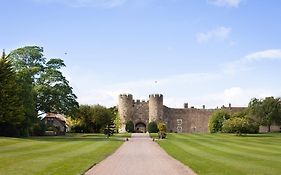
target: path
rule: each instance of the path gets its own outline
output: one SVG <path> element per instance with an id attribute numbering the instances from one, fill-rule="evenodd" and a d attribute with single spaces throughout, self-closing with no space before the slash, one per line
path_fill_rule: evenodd
<path id="1" fill-rule="evenodd" d="M 170 156 L 160 147 L 157 143 L 153 142 L 151 138 L 149 138 L 148 134 L 136 133 L 133 134 L 129 141 L 124 143 L 116 152 L 92 168 L 85 174 L 88 175 L 196 175 L 192 170 Z"/>

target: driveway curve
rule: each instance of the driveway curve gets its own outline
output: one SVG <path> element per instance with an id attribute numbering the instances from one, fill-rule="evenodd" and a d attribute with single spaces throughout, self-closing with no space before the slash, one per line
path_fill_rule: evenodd
<path id="1" fill-rule="evenodd" d="M 140 133 L 134 133 L 129 141 L 125 142 L 116 152 L 89 170 L 84 174 L 89 175 L 197 175 L 191 169 L 175 159 L 170 156 L 156 143 L 152 141 L 148 134 Z"/>

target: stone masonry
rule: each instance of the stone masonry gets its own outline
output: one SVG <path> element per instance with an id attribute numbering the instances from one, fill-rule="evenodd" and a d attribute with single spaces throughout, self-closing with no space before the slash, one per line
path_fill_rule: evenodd
<path id="1" fill-rule="evenodd" d="M 208 122 L 210 117 L 212 113 L 215 109 L 206 109 L 204 104 L 201 110 L 193 107 L 189 108 L 187 103 L 184 104 L 184 108 L 178 109 L 166 107 L 163 103 L 163 94 L 155 94 L 149 95 L 149 100 L 147 101 L 134 100 L 132 94 L 119 94 L 119 100 L 118 109 L 122 125 L 120 132 L 124 132 L 126 122 L 131 121 L 134 123 L 135 129 L 140 132 L 146 132 L 148 123 L 152 121 L 160 122 L 164 122 L 166 124 L 168 132 L 189 133 L 197 132 L 202 133 L 208 133 Z M 243 107 L 231 107 L 230 103 L 228 109 L 232 112 L 242 111 Z"/>

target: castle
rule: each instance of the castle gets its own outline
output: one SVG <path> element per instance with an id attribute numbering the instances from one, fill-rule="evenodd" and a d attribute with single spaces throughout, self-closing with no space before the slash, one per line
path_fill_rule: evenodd
<path id="1" fill-rule="evenodd" d="M 175 132 L 182 133 L 180 132 L 189 133 L 195 132 L 204 133 L 208 133 L 208 122 L 210 117 L 215 109 L 206 109 L 204 104 L 201 109 L 199 109 L 192 107 L 189 108 L 187 103 L 184 104 L 184 108 L 177 109 L 175 108 L 170 108 L 164 105 L 163 104 L 163 94 L 155 94 L 149 95 L 149 101 L 141 100 L 134 100 L 132 94 L 119 94 L 119 100 L 118 109 L 122 125 L 120 132 L 124 132 L 126 122 L 131 121 L 134 123 L 135 129 L 138 132 L 146 132 L 148 123 L 154 121 L 159 122 L 163 122 L 166 124 L 168 132 Z M 230 103 L 228 108 L 231 112 L 235 112 L 240 111 L 244 109 L 243 107 L 231 107 Z"/>

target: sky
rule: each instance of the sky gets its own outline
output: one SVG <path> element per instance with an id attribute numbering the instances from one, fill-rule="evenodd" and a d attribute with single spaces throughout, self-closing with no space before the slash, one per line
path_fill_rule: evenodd
<path id="1" fill-rule="evenodd" d="M 99 104 L 110 107 L 118 104 L 118 94 L 133 94 L 134 98 L 148 100 L 149 94 L 163 94 L 165 106 L 180 108 L 187 102 L 190 106 L 212 108 L 219 107 L 230 103 L 234 106 L 247 106 L 252 97 L 261 98 L 268 96 L 281 97 L 281 83 L 280 79 L 281 71 L 281 1 L 276 0 L 133 0 L 1 0 L 0 7 L 0 48 L 5 49 L 7 53 L 15 49 L 26 46 L 36 45 L 44 48 L 44 54 L 47 59 L 54 58 L 62 58 L 67 65 L 62 71 L 69 81 L 80 104 Z"/>

